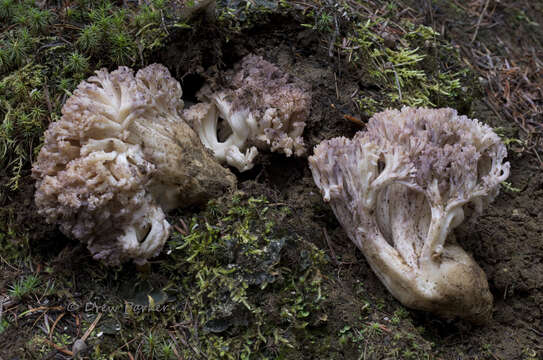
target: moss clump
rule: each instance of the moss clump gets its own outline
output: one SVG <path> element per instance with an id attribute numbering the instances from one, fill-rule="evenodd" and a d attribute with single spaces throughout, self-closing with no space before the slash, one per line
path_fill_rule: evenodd
<path id="1" fill-rule="evenodd" d="M 306 14 L 310 21 L 303 25 L 327 35 L 330 55 L 339 54 L 358 76 L 361 90 L 357 94 L 353 94 L 353 99 L 361 114 L 366 117 L 390 107 L 399 107 L 403 105 L 423 107 L 455 107 L 461 112 L 468 112 L 474 93 L 474 77 L 464 65 L 456 48 L 449 43 L 437 32 L 430 27 L 418 24 L 408 16 L 398 17 L 398 5 L 391 3 L 383 3 L 376 12 L 371 12 L 363 7 L 357 7 L 352 1 L 334 5 L 328 6 L 308 8 Z"/>
<path id="2" fill-rule="evenodd" d="M 96 66 L 129 65 L 145 62 L 145 56 L 148 52 L 161 44 L 168 34 L 168 27 L 172 27 L 176 20 L 166 9 L 167 3 L 163 0 L 155 0 L 136 7 L 130 6 L 122 7 L 111 1 L 99 1 L 77 0 L 63 6 L 47 5 L 48 9 L 43 9 L 34 1 L 28 0 L 24 1 L 2 0 L 0 4 L 0 16 L 7 31 L 0 37 L 0 43 L 3 50 L 0 54 L 0 74 L 30 62 L 42 63 L 49 48 L 62 49 L 63 55 L 79 52 Z"/>
<path id="3" fill-rule="evenodd" d="M 262 22 L 265 22 L 265 18 L 272 14 L 277 14 L 280 7 L 288 6 L 286 1 L 254 0 L 217 0 L 217 18 L 219 26 L 225 29 L 229 32 L 236 33 L 246 30 Z"/>
<path id="4" fill-rule="evenodd" d="M 11 73 L 0 81 L 0 165 L 2 169 L 11 169 L 11 177 L 7 185 L 17 190 L 24 166 L 33 158 L 34 152 L 39 144 L 39 138 L 42 134 L 48 118 L 47 102 L 44 87 L 47 81 L 44 66 L 34 65 L 29 64 Z"/>
<path id="5" fill-rule="evenodd" d="M 209 358 L 241 359 L 252 357 L 275 357 L 281 354 L 287 354 L 302 347 L 309 331 L 323 322 L 322 305 L 325 299 L 321 288 L 322 282 L 321 267 L 326 263 L 324 252 L 285 229 L 289 208 L 271 205 L 263 198 L 244 198 L 236 195 L 232 201 L 221 200 L 210 203 L 206 212 L 192 219 L 189 227 L 190 233 L 183 235 L 176 233 L 168 244 L 168 259 L 161 265 L 165 272 L 174 276 L 179 300 L 187 305 L 186 317 L 198 319 L 196 327 L 190 330 L 187 341 L 194 346 L 187 347 L 184 356 L 191 358 L 195 356 L 191 348 L 198 348 Z"/>

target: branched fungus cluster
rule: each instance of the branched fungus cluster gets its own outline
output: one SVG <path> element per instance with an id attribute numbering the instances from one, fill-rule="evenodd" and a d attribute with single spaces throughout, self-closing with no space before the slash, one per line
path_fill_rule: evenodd
<path id="1" fill-rule="evenodd" d="M 35 199 L 40 213 L 51 223 L 59 223 L 62 232 L 85 243 L 95 258 L 112 265 L 131 259 L 141 264 L 159 253 L 169 235 L 169 226 L 165 214 L 169 210 L 203 202 L 235 187 L 236 179 L 230 171 L 218 163 L 227 163 L 242 171 L 252 167 L 257 150 L 253 147 L 242 153 L 250 145 L 300 156 L 304 150 L 301 136 L 309 110 L 310 92 L 295 85 L 292 78 L 261 58 L 250 55 L 225 76 L 231 80 L 227 88 L 212 93 L 208 85 L 201 91 L 203 102 L 183 111 L 182 88 L 163 65 L 154 64 L 140 70 L 135 75 L 131 69 L 124 67 L 110 73 L 104 69 L 97 71 L 96 75 L 81 83 L 62 109 L 62 118 L 51 125 L 45 134 L 45 142 L 33 167 L 33 176 L 37 180 Z M 217 140 L 218 114 L 228 122 L 231 134 L 224 143 Z"/>
<path id="2" fill-rule="evenodd" d="M 64 105 L 61 119 L 51 125 L 45 134 L 45 142 L 33 167 L 33 175 L 37 181 L 35 198 L 39 211 L 49 222 L 58 223 L 64 233 L 85 243 L 95 258 L 112 265 L 131 259 L 141 264 L 159 253 L 168 237 L 170 226 L 164 214 L 171 209 L 200 203 L 235 187 L 236 178 L 222 163 L 244 171 L 252 168 L 259 149 L 300 156 L 306 152 L 302 136 L 311 103 L 309 86 L 258 56 L 248 55 L 223 75 L 219 85 L 205 84 L 197 95 L 202 102 L 183 110 L 181 86 L 162 65 L 154 64 L 135 73 L 124 66 L 110 73 L 104 69 L 82 83 Z M 453 231 L 468 216 L 478 213 L 498 195 L 499 184 L 509 176 L 509 163 L 504 162 L 506 148 L 491 128 L 448 109 L 406 108 L 400 110 L 386 110 L 370 119 L 366 131 L 357 133 L 352 140 L 342 137 L 327 140 L 316 146 L 309 163 L 316 184 L 350 238 L 362 251 L 376 274 L 395 297 L 408 307 L 430 311 L 446 317 L 458 316 L 477 322 L 484 322 L 491 314 L 492 300 L 485 274 L 472 258 L 455 241 Z"/>
<path id="3" fill-rule="evenodd" d="M 341 137 L 325 141 L 318 145 L 309 160 L 315 182 L 350 238 L 363 252 L 367 260 L 377 275 L 393 295 L 408 307 L 434 312 L 447 317 L 458 316 L 475 321 L 483 321 L 491 315 L 492 300 L 485 274 L 476 263 L 454 240 L 453 229 L 463 222 L 466 214 L 480 213 L 485 205 L 494 199 L 498 192 L 499 184 L 509 176 L 509 163 L 503 163 L 507 150 L 491 128 L 465 116 L 460 116 L 452 109 L 424 109 L 404 108 L 400 111 L 389 110 L 375 115 L 369 122 L 365 132 L 360 132 L 351 140 Z"/>
<path id="4" fill-rule="evenodd" d="M 203 144 L 213 152 L 218 160 L 242 171 L 250 170 L 254 165 L 254 160 L 260 149 L 284 153 L 287 157 L 292 155 L 301 156 L 306 152 L 302 135 L 310 109 L 311 97 L 308 85 L 284 72 L 274 65 L 255 55 L 248 55 L 231 70 L 225 73 L 226 83 L 224 87 L 214 90 L 208 84 L 199 93 L 199 98 L 204 102 L 193 106 L 184 112 L 184 116 L 198 133 Z M 220 141 L 218 137 L 219 118 L 227 121 L 229 134 L 225 141 Z"/>
<path id="5" fill-rule="evenodd" d="M 94 76 L 81 83 L 62 109 L 62 119 L 51 124 L 45 135 L 45 142 L 33 167 L 33 176 L 37 179 L 35 199 L 39 210 L 50 223 L 58 223 L 65 234 L 86 243 L 94 257 L 112 265 L 131 258 L 140 263 L 159 253 L 169 234 L 169 225 L 165 218 L 165 212 L 173 208 L 203 201 L 235 186 L 235 177 L 213 159 L 203 147 L 196 134 L 180 117 L 183 105 L 181 86 L 162 65 L 155 64 L 138 71 L 136 75 L 129 68 L 123 67 L 110 73 L 103 69 Z"/>

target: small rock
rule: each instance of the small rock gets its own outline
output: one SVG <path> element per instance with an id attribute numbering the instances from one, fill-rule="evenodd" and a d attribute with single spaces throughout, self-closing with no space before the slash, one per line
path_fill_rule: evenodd
<path id="1" fill-rule="evenodd" d="M 79 339 L 77 339 L 74 343 L 72 347 L 72 351 L 74 355 L 74 357 L 79 353 L 83 352 L 87 350 L 87 346 L 85 342 L 83 340 Z"/>
<path id="2" fill-rule="evenodd" d="M 522 210 L 518 209 L 513 209 L 512 212 L 512 220 L 515 221 L 520 221 L 524 219 L 525 217 L 525 216 L 522 212 Z"/>

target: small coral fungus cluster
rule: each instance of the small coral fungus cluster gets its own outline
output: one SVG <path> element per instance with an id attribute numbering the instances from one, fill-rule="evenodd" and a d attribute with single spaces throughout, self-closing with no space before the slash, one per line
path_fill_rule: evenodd
<path id="1" fill-rule="evenodd" d="M 236 186 L 236 180 L 233 174 L 216 161 L 225 162 L 242 170 L 252 167 L 257 149 L 248 149 L 248 157 L 240 153 L 250 144 L 281 151 L 288 155 L 303 153 L 302 133 L 309 106 L 309 92 L 292 84 L 287 75 L 260 57 L 250 55 L 244 59 L 238 72 L 228 73 L 231 81 L 227 88 L 208 94 L 210 102 L 195 105 L 184 113 L 181 86 L 162 65 L 154 64 L 135 73 L 124 66 L 110 73 L 104 69 L 79 85 L 62 109 L 62 118 L 51 125 L 45 134 L 45 142 L 33 167 L 33 176 L 37 179 L 36 204 L 49 223 L 58 223 L 64 233 L 85 243 L 95 258 L 110 264 L 117 264 L 128 259 L 141 263 L 158 254 L 169 235 L 169 226 L 164 213 L 174 208 L 200 203 Z M 231 125 L 231 135 L 223 144 L 217 141 L 218 113 Z M 198 135 L 188 124 L 193 124 Z"/>
<path id="2" fill-rule="evenodd" d="M 205 84 L 197 95 L 202 102 L 184 110 L 180 85 L 162 65 L 152 65 L 136 72 L 124 67 L 110 73 L 103 69 L 81 84 L 64 106 L 62 118 L 51 125 L 45 134 L 45 143 L 33 168 L 33 174 L 37 181 L 36 202 L 40 212 L 51 222 L 58 223 L 65 234 L 86 243 L 93 256 L 109 264 L 117 264 L 128 259 L 141 263 L 158 254 L 169 235 L 169 225 L 164 216 L 168 210 L 202 202 L 235 187 L 235 176 L 220 164 L 227 164 L 242 171 L 252 168 L 259 149 L 299 156 L 305 152 L 302 136 L 311 101 L 309 86 L 259 57 L 250 54 L 232 69 L 223 74 L 221 85 Z M 484 272 L 454 240 L 452 230 L 464 221 L 465 217 L 477 214 L 497 195 L 500 183 L 508 177 L 509 164 L 503 162 L 507 152 L 497 135 L 486 125 L 459 115 L 452 109 L 424 109 L 404 108 L 377 113 L 368 123 L 366 131 L 358 133 L 352 140 L 341 137 L 325 141 L 318 145 L 309 161 L 315 182 L 350 238 L 363 252 L 374 271 L 394 296 L 407 306 L 433 312 L 447 317 L 458 316 L 477 322 L 483 322 L 491 314 L 492 298 Z"/>
<path id="3" fill-rule="evenodd" d="M 305 149 L 302 135 L 309 112 L 311 97 L 307 84 L 283 72 L 274 65 L 257 56 L 249 55 L 242 60 L 235 69 L 226 73 L 227 86 L 213 90 L 208 84 L 199 92 L 199 96 L 204 102 L 193 106 L 184 112 L 185 117 L 199 134 L 202 143 L 213 151 L 218 160 L 236 168 L 240 171 L 251 169 L 259 149 L 266 149 L 283 153 L 287 156 L 294 154 L 298 156 L 305 154 Z M 226 140 L 221 142 L 218 138 L 218 121 L 219 117 L 225 120 L 229 126 L 230 133 Z"/>

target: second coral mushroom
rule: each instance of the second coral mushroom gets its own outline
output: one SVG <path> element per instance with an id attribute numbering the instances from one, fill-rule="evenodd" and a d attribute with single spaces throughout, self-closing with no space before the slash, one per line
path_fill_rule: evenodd
<path id="1" fill-rule="evenodd" d="M 504 163 L 506 148 L 491 128 L 465 116 L 460 116 L 452 109 L 418 109 L 405 107 L 401 111 L 389 110 L 377 114 L 367 123 L 367 131 L 357 133 L 352 140 L 341 137 L 325 141 L 318 145 L 309 160 L 315 182 L 350 238 L 362 251 L 371 267 L 390 292 L 407 307 L 433 312 L 446 317 L 458 316 L 476 322 L 484 322 L 491 316 L 492 298 L 485 274 L 470 255 L 456 243 L 452 230 L 463 222 L 466 216 L 479 213 L 497 195 L 500 183 L 509 176 L 509 163 Z"/>

